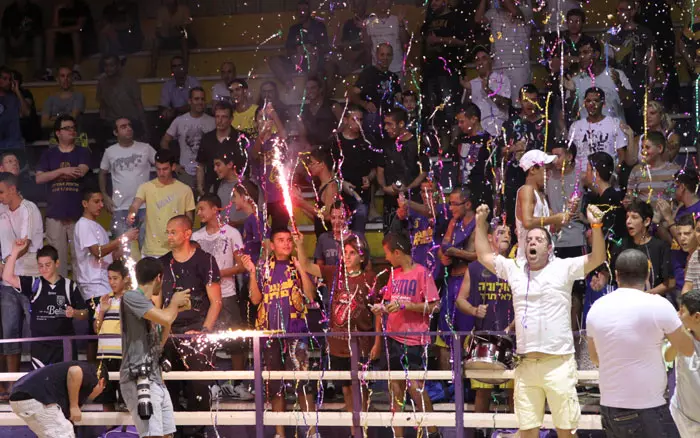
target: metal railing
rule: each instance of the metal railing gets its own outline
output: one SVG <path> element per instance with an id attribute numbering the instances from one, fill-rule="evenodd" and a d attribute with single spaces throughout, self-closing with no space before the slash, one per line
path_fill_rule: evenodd
<path id="1" fill-rule="evenodd" d="M 175 415 L 177 425 L 256 425 L 256 438 L 264 438 L 264 426 L 282 425 L 355 426 L 354 438 L 363 438 L 362 427 L 411 426 L 425 427 L 430 426 L 455 427 L 456 438 L 464 438 L 465 418 L 468 422 L 467 427 L 518 427 L 514 414 L 465 413 L 464 400 L 464 378 L 514 378 L 514 370 L 500 371 L 464 371 L 462 367 L 463 340 L 474 332 L 353 332 L 350 337 L 351 367 L 349 371 L 326 370 L 314 371 L 264 371 L 262 360 L 262 341 L 269 339 L 320 338 L 348 336 L 339 332 L 300 333 L 271 333 L 255 331 L 232 331 L 220 333 L 193 335 L 171 335 L 175 338 L 195 338 L 201 336 L 211 336 L 213 340 L 240 339 L 250 339 L 253 349 L 253 371 L 174 371 L 163 373 L 163 380 L 253 380 L 255 412 L 180 412 Z M 385 341 L 388 336 L 420 335 L 432 338 L 436 336 L 452 339 L 452 370 L 391 371 L 360 371 L 360 336 L 381 336 Z M 405 412 L 401 413 L 385 412 L 363 412 L 360 380 L 407 380 L 452 380 L 454 385 L 455 412 Z M 342 412 L 265 412 L 265 380 L 352 380 L 352 413 Z M 62 342 L 64 361 L 73 361 L 73 342 L 80 340 L 97 340 L 98 336 L 80 335 L 10 339 L 0 340 L 0 344 L 54 341 Z M 119 425 L 132 424 L 130 415 L 123 412 L 101 412 L 92 414 L 86 413 L 80 425 Z M 581 430 L 601 429 L 599 415 L 583 415 L 579 426 Z M 25 424 L 11 413 L 2 413 L 0 417 L 0 426 L 19 425 Z M 0 373 L 0 381 L 10 382 L 18 380 L 27 373 Z M 598 370 L 590 371 L 579 371 L 579 380 L 598 379 Z M 111 372 L 109 380 L 119 380 L 119 372 Z M 551 417 L 546 416 L 545 427 L 551 426 Z"/>

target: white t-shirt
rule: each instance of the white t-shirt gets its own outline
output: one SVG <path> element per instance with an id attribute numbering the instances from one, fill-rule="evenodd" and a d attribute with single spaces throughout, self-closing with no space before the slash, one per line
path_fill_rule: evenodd
<path id="1" fill-rule="evenodd" d="M 525 21 L 516 19 L 507 11 L 500 7 L 492 7 L 486 11 L 485 18 L 489 23 L 492 40 L 492 52 L 494 56 L 493 69 L 500 70 L 506 68 L 516 68 L 529 67 L 530 59 L 530 47 L 531 25 L 529 24 L 533 17 L 533 13 L 528 0 L 521 1 L 519 7 L 525 18 Z"/>
<path id="2" fill-rule="evenodd" d="M 135 141 L 131 147 L 124 147 L 117 143 L 107 148 L 101 162 L 100 169 L 111 173 L 113 192 L 112 197 L 116 210 L 128 210 L 134 199 L 137 190 L 140 185 L 150 180 L 151 166 L 155 164 L 155 157 L 156 151 L 148 144 Z M 145 208 L 144 204 L 141 208 Z"/>
<path id="3" fill-rule="evenodd" d="M 41 213 L 37 206 L 33 202 L 23 199 L 18 208 L 12 211 L 6 206 L 2 204 L 0 211 L 0 246 L 3 259 L 10 255 L 15 240 L 23 238 L 29 238 L 30 244 L 27 253 L 17 260 L 15 271 L 16 275 L 20 275 L 35 276 L 39 275 L 36 254 L 39 248 L 43 247 L 43 223 Z"/>
<path id="4" fill-rule="evenodd" d="M 617 88 L 609 74 L 608 70 L 604 70 L 601 74 L 592 79 L 587 71 L 578 74 L 573 79 L 577 95 L 577 101 L 580 108 L 580 113 L 581 119 L 585 119 L 588 115 L 584 105 L 585 91 L 594 86 L 602 89 L 605 94 L 605 104 L 603 107 L 603 112 L 606 116 L 615 117 L 625 122 L 624 110 L 618 93 Z M 622 86 L 628 90 L 633 89 L 628 78 L 622 70 L 615 69 L 618 73 Z"/>
<path id="5" fill-rule="evenodd" d="M 471 87 L 471 101 L 478 106 L 481 112 L 481 124 L 484 130 L 494 137 L 499 138 L 501 135 L 501 128 L 503 124 L 509 117 L 508 111 L 500 109 L 492 99 L 487 96 L 484 92 L 480 78 L 476 78 L 470 81 Z M 489 88 L 498 95 L 510 99 L 511 97 L 511 84 L 509 78 L 502 73 L 492 72 L 488 79 Z"/>
<path id="6" fill-rule="evenodd" d="M 529 271 L 530 279 L 528 280 L 527 269 L 524 263 L 497 255 L 494 262 L 497 276 L 507 281 L 512 291 L 516 326 L 517 354 L 537 352 L 555 355 L 574 354 L 574 349 L 571 322 L 572 288 L 575 281 L 583 279 L 585 256 L 565 259 L 555 258 L 539 271 Z"/>
<path id="7" fill-rule="evenodd" d="M 212 101 L 226 102 L 231 103 L 230 91 L 224 82 L 218 82 L 212 86 Z"/>
<path id="8" fill-rule="evenodd" d="M 585 118 L 575 121 L 571 126 L 569 135 L 573 137 L 573 144 L 575 144 L 577 151 L 576 160 L 576 169 L 577 173 L 585 173 L 588 162 L 588 156 L 596 152 L 604 152 L 612 156 L 616 164 L 618 160 L 618 150 L 627 146 L 627 139 L 620 127 L 620 120 L 614 117 L 605 117 L 597 123 L 590 123 Z"/>
<path id="9" fill-rule="evenodd" d="M 206 114 L 196 118 L 192 117 L 190 113 L 186 113 L 176 118 L 167 130 L 167 134 L 178 141 L 180 148 L 180 164 L 188 174 L 194 176 L 196 173 L 197 163 L 196 158 L 200 145 L 202 137 L 205 133 L 212 131 L 216 128 L 215 119 Z"/>
<path id="10" fill-rule="evenodd" d="M 77 270 L 75 278 L 79 285 L 82 294 L 85 299 L 101 296 L 111 292 L 108 280 L 107 266 L 112 263 L 113 259 L 111 254 L 104 255 L 100 260 L 91 254 L 89 248 L 94 245 L 104 245 L 110 242 L 106 231 L 95 221 L 82 217 L 75 223 L 74 236 L 74 243 L 73 247 L 76 260 L 75 266 Z"/>
<path id="11" fill-rule="evenodd" d="M 664 297 L 646 293 L 637 289 L 621 288 L 598 299 L 592 306 L 587 317 L 587 335 L 594 340 L 600 363 L 599 370 L 600 380 L 601 406 L 630 409 L 645 409 L 657 407 L 666 404 L 664 393 L 667 385 L 666 370 L 662 354 L 662 345 L 665 335 L 676 331 L 682 324 L 672 304 Z"/>
<path id="12" fill-rule="evenodd" d="M 234 261 L 233 252 L 243 248 L 243 244 L 242 237 L 239 231 L 228 225 L 224 225 L 212 235 L 208 233 L 205 226 L 191 235 L 193 240 L 200 244 L 202 250 L 212 255 L 216 261 L 220 270 L 228 269 L 234 266 Z M 237 292 L 235 278 L 232 276 L 224 277 L 222 276 L 220 284 L 222 297 L 226 297 L 235 296 Z"/>
<path id="13" fill-rule="evenodd" d="M 389 43 L 393 49 L 393 55 L 392 62 L 389 68 L 390 71 L 395 73 L 400 74 L 402 70 L 403 56 L 403 47 L 400 40 L 399 34 L 400 30 L 398 17 L 394 14 L 387 17 L 384 14 L 380 17 L 375 14 L 371 14 L 365 21 L 365 27 L 372 44 L 372 55 L 373 65 L 377 65 L 376 52 L 377 45 L 384 43 Z"/>
<path id="14" fill-rule="evenodd" d="M 689 419 L 700 424 L 700 341 L 694 338 L 695 353 L 690 357 L 688 357 L 678 354 L 675 361 L 676 367 L 676 389 L 670 403 L 684 414 Z"/>

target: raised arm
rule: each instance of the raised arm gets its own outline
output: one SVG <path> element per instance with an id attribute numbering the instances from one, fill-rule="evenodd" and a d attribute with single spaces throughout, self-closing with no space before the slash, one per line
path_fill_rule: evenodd
<path id="1" fill-rule="evenodd" d="M 256 273 L 256 268 L 254 263 L 249 255 L 242 255 L 241 259 L 246 269 L 249 273 L 249 293 L 250 291 L 249 299 L 253 305 L 257 305 L 261 302 L 263 298 L 258 283 Z"/>
<path id="2" fill-rule="evenodd" d="M 591 272 L 606 261 L 606 250 L 605 239 L 603 233 L 603 220 L 604 214 L 595 205 L 589 205 L 587 211 L 587 217 L 592 229 L 592 251 L 585 256 L 584 269 L 586 275 Z"/>
<path id="3" fill-rule="evenodd" d="M 168 306 L 164 309 L 155 306 L 146 312 L 142 317 L 145 319 L 165 327 L 169 328 L 175 320 L 180 310 L 184 308 L 187 303 L 190 299 L 190 290 L 188 290 L 175 292 L 172 297 Z"/>
<path id="4" fill-rule="evenodd" d="M 20 253 L 29 246 L 29 241 L 26 239 L 17 239 L 14 243 L 10 254 L 5 264 L 2 274 L 2 278 L 4 282 L 16 289 L 20 290 L 20 281 L 19 276 L 15 275 L 15 265 Z"/>
<path id="5" fill-rule="evenodd" d="M 313 276 L 318 278 L 322 276 L 321 270 L 318 264 L 312 263 L 306 255 L 304 250 L 303 243 L 303 235 L 300 233 L 296 233 L 293 235 L 297 251 L 297 255 L 299 263 L 306 272 Z"/>
<path id="6" fill-rule="evenodd" d="M 496 272 L 495 263 L 495 255 L 488 240 L 488 225 L 487 220 L 490 210 L 488 206 L 483 204 L 477 208 L 476 213 L 475 244 L 475 248 L 478 261 L 487 269 L 492 272 Z"/>

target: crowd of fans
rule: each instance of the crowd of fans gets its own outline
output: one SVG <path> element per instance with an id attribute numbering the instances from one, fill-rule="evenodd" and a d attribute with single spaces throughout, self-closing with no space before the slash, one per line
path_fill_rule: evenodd
<path id="1" fill-rule="evenodd" d="M 277 340 L 266 343 L 263 360 L 267 369 L 350 369 L 349 337 L 356 332 L 412 332 L 406 336 L 361 337 L 361 361 L 396 370 L 451 369 L 452 337 L 420 335 L 429 331 L 512 331 L 514 315 L 510 286 L 478 261 L 474 242 L 476 209 L 482 203 L 491 207 L 489 242 L 495 254 L 524 258 L 527 230 L 547 227 L 558 258 L 571 258 L 590 253 L 591 228 L 585 212 L 590 204 L 602 210 L 607 260 L 572 288 L 571 329 L 585 329 L 587 313 L 594 301 L 616 288 L 615 259 L 624 249 L 637 248 L 649 256 L 648 293 L 662 295 L 678 309 L 680 296 L 700 284 L 698 172 L 693 158 L 679 153 L 682 138 L 670 116 L 680 105 L 669 8 L 665 2 L 618 0 L 615 25 L 598 36 L 582 32 L 587 13 L 577 1 L 545 2 L 541 12 L 522 1 L 427 2 L 424 23 L 411 39 L 411 26 L 390 0 L 350 1 L 354 16 L 344 23 L 332 45 L 324 22 L 313 17 L 307 0 L 298 1 L 297 21 L 289 28 L 283 54 L 266 60 L 277 81 L 263 82 L 256 100 L 231 61 L 220 65 L 221 81 L 207 91 L 187 72 L 192 41 L 189 9 L 175 0 L 165 0 L 158 11 L 150 74 L 155 76 L 160 50 L 181 50 L 170 62 L 172 77 L 162 85 L 157 124 L 148 123 L 138 82 L 121 72 L 126 56 L 144 48 L 137 4 L 116 0 L 105 8 L 102 22 L 96 27 L 86 2 L 73 0 L 56 7 L 50 25 L 45 25 L 40 8 L 28 0 L 16 0 L 3 12 L 0 63 L 32 50 L 36 77 L 59 82 L 60 91 L 47 99 L 38 118 L 33 99 L 14 70 L 0 67 L 0 147 L 11 151 L 36 138 L 42 127 L 51 132 L 53 144 L 37 161 L 34 181 L 28 181 L 18 165 L 23 153 L 10 151 L 2 155 L 0 181 L 0 244 L 3 284 L 0 295 L 3 338 L 75 335 L 72 319 L 87 320 L 87 334 L 120 334 L 120 297 L 132 287 L 128 265 L 133 241 L 142 257 L 157 257 L 164 267 L 162 295 L 153 297 L 155 306 L 167 306 L 175 291 L 190 290 L 191 308 L 177 315 L 171 333 L 202 335 L 228 329 L 254 329 L 288 333 L 337 332 L 326 340 Z M 211 343 L 172 338 L 162 349 L 175 370 L 212 370 L 213 348 L 226 350 L 236 371 L 247 367 L 246 342 Z M 212 397 L 252 398 L 247 382 L 218 383 L 190 381 L 171 391 L 177 409 L 208 411 Z M 103 54 L 96 95 L 100 108 L 92 152 L 83 142 L 85 96 L 73 89 L 83 58 L 98 50 Z M 122 349 L 119 338 L 102 338 L 87 345 L 87 359 L 118 371 Z M 64 360 L 61 342 L 32 343 L 32 365 L 40 367 Z M 304 240 L 289 212 L 289 202 L 312 222 L 317 244 L 312 258 L 306 257 Z M 433 409 L 423 382 L 391 381 L 394 393 L 408 393 L 418 407 Z M 382 224 L 384 259 L 372 260 L 365 233 L 369 223 Z M 2 344 L 0 371 L 20 371 L 20 344 Z M 694 33 L 680 38 L 682 57 L 693 77 L 697 66 Z M 530 49 L 537 43 L 547 75 L 541 88 L 533 84 Z M 477 412 L 489 412 L 493 386 L 473 381 Z M 304 97 L 300 110 L 285 102 L 298 72 L 305 78 Z M 271 380 L 267 389 L 274 411 L 285 411 L 284 384 Z M 302 409 L 315 410 L 315 387 L 296 386 Z M 36 184 L 47 188 L 44 216 L 28 194 Z M 351 72 L 360 72 L 347 87 L 347 102 L 332 99 Z M 74 67 L 57 67 L 56 54 L 71 48 Z M 410 46 L 420 47 L 419 70 L 406 65 Z M 352 387 L 341 384 L 347 409 L 352 411 Z M 105 209 L 112 217 L 108 231 L 97 222 Z M 119 401 L 114 388 L 102 395 L 105 405 Z M 534 22 L 534 11 L 547 13 L 546 25 Z M 321 360 L 309 360 L 309 350 L 321 350 Z M 513 385 L 502 385 L 510 406 Z M 386 263 L 389 273 L 374 275 Z"/>

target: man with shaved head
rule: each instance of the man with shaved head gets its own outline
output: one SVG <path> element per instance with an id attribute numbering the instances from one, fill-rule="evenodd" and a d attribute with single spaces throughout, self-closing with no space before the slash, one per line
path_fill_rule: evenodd
<path id="1" fill-rule="evenodd" d="M 672 419 L 665 393 L 667 385 L 666 368 L 662 359 L 662 344 L 667 340 L 680 355 L 692 357 L 695 352 L 692 338 L 684 327 L 673 305 L 663 297 L 645 290 L 649 278 L 650 264 L 647 254 L 637 249 L 627 249 L 618 256 L 614 268 L 619 288 L 595 301 L 587 315 L 588 348 L 592 362 L 599 367 L 601 401 L 600 406 L 603 427 L 608 437 L 680 437 L 679 433 Z"/>
<path id="2" fill-rule="evenodd" d="M 167 306 L 177 291 L 189 290 L 190 296 L 191 308 L 180 313 L 171 328 L 172 334 L 203 334 L 213 331 L 222 306 L 219 268 L 213 256 L 192 244 L 192 219 L 187 215 L 176 215 L 167 222 L 166 230 L 168 247 L 172 250 L 159 258 L 164 268 L 161 298 L 156 296 L 156 305 Z M 165 344 L 163 355 L 171 362 L 173 371 L 213 371 L 210 361 L 213 352 L 210 344 L 193 339 L 174 339 Z M 209 411 L 209 381 L 189 381 L 181 385 L 177 382 L 167 385 L 174 400 L 178 400 L 178 391 L 182 389 L 188 411 Z M 201 436 L 195 430 L 194 434 L 186 432 L 185 436 Z M 175 411 L 184 410 L 176 404 Z"/>

